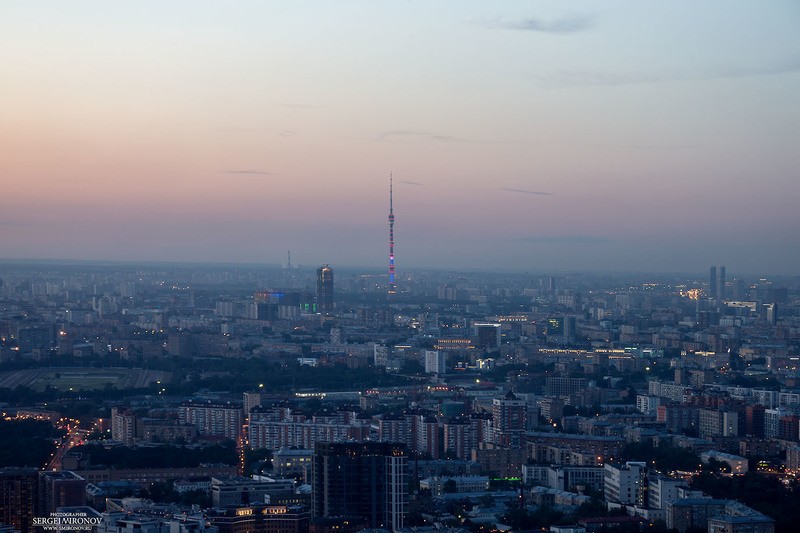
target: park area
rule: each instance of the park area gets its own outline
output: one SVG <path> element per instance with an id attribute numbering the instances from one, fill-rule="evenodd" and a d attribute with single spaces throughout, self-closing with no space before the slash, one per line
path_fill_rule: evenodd
<path id="1" fill-rule="evenodd" d="M 57 367 L 19 370 L 0 373 L 0 388 L 15 388 L 19 386 L 25 386 L 37 391 L 44 391 L 48 386 L 62 391 L 75 390 L 96 390 L 111 387 L 118 389 L 130 389 L 143 388 L 156 383 L 167 383 L 171 377 L 169 372 L 157 370 L 122 368 L 89 368 Z"/>

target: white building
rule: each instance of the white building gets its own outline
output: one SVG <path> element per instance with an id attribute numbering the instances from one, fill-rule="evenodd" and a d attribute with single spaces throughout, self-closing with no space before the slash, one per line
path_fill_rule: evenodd
<path id="1" fill-rule="evenodd" d="M 656 509 L 666 509 L 667 503 L 679 499 L 678 488 L 686 485 L 686 481 L 681 479 L 676 479 L 663 476 L 655 476 L 648 479 L 648 507 Z"/>
<path id="2" fill-rule="evenodd" d="M 647 469 L 645 462 L 626 462 L 625 465 L 613 465 L 608 463 L 604 465 L 605 472 L 604 483 L 604 495 L 608 502 L 644 507 L 647 488 L 645 482 Z"/>
<path id="3" fill-rule="evenodd" d="M 748 459 L 740 456 L 725 453 L 713 450 L 701 453 L 701 459 L 704 463 L 708 463 L 711 459 L 727 464 L 730 468 L 732 474 L 743 474 L 747 472 L 749 468 L 749 464 Z"/>
<path id="4" fill-rule="evenodd" d="M 560 466 L 556 467 L 550 466 L 547 472 L 547 486 L 550 488 L 565 491 L 570 491 L 580 486 L 587 487 L 597 490 L 603 490 L 605 483 L 605 472 L 604 467 L 596 466 Z"/>
<path id="5" fill-rule="evenodd" d="M 424 354 L 425 356 L 425 373 L 443 374 L 446 372 L 445 357 L 445 353 L 437 350 L 425 350 Z"/>
<path id="6" fill-rule="evenodd" d="M 637 409 L 640 413 L 647 414 L 656 414 L 658 406 L 661 405 L 661 398 L 657 396 L 643 395 L 637 395 Z"/>

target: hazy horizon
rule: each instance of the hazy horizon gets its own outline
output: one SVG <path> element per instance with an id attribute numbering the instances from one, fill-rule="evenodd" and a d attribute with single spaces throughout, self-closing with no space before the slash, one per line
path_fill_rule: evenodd
<path id="1" fill-rule="evenodd" d="M 124 267 L 165 267 L 221 269 L 265 269 L 286 270 L 286 263 L 275 263 L 207 261 L 134 260 L 45 258 L 0 258 L 0 265 L 36 267 Z M 431 272 L 461 274 L 467 275 L 496 274 L 543 276 L 589 276 L 593 275 L 634 276 L 657 276 L 696 277 L 698 282 L 706 282 L 709 274 L 708 268 L 699 271 L 641 270 L 562 269 L 488 268 L 456 269 L 444 267 L 434 267 L 423 265 L 411 265 L 406 267 L 405 272 L 398 272 L 398 280 L 402 282 L 402 277 L 407 274 L 413 275 L 422 272 Z M 304 274 L 314 275 L 315 270 L 324 264 L 328 264 L 336 271 L 351 274 L 357 272 L 379 275 L 386 275 L 385 265 L 369 265 L 322 263 L 312 263 L 296 264 L 292 262 L 292 269 Z M 799 279 L 800 275 L 778 274 L 764 271 L 752 272 L 732 271 L 727 268 L 727 279 L 762 278 L 774 280 L 791 279 Z M 718 267 L 727 265 L 708 265 Z"/>
<path id="2" fill-rule="evenodd" d="M 800 274 L 800 150 L 800 4 L 786 0 L 757 5 L 743 0 L 652 4 L 543 1 L 375 3 L 364 1 L 106 3 L 97 1 L 6 2 L 0 22 L 0 42 L 7 51 L 0 91 L 0 172 L 5 190 L 0 203 L 0 257 L 92 261 L 281 264 L 291 249 L 293 264 L 387 265 L 389 172 L 393 172 L 397 274 L 411 268 L 524 271 L 706 272 L 710 265 L 726 265 L 729 273 Z"/>

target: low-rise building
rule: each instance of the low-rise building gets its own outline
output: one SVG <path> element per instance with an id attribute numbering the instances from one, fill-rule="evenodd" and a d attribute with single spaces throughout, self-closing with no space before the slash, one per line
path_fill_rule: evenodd
<path id="1" fill-rule="evenodd" d="M 489 476 L 463 476 L 441 477 L 436 476 L 420 480 L 420 487 L 424 489 L 430 489 L 432 496 L 439 496 L 445 492 L 453 492 L 446 489 L 451 485 L 455 492 L 477 492 L 489 490 Z"/>

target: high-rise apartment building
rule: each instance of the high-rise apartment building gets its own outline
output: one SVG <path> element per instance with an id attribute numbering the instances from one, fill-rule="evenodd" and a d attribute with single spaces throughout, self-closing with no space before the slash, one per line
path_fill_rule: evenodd
<path id="1" fill-rule="evenodd" d="M 407 450 L 404 445 L 384 442 L 349 442 L 345 443 L 316 443 L 313 461 L 313 481 L 312 502 L 313 516 L 318 518 L 344 516 L 362 517 L 368 521 L 370 528 L 381 528 L 393 531 L 403 528 L 407 502 Z"/>
<path id="2" fill-rule="evenodd" d="M 415 452 L 416 451 L 424 456 L 434 459 L 440 459 L 444 450 L 442 440 L 443 430 L 435 416 L 427 416 L 422 414 L 416 416 L 416 441 L 414 445 Z"/>
<path id="3" fill-rule="evenodd" d="M 476 432 L 473 428 L 469 418 L 465 417 L 460 417 L 446 421 L 443 425 L 443 441 L 445 453 L 449 453 L 459 459 L 470 459 L 472 449 L 477 447 L 478 442 Z"/>
<path id="4" fill-rule="evenodd" d="M 180 404 L 178 410 L 180 424 L 189 424 L 197 426 L 199 435 L 205 437 L 221 437 L 236 440 L 242 432 L 243 418 L 243 412 L 242 405 L 230 402 L 214 402 L 210 401 L 202 402 L 189 400 Z"/>
<path id="5" fill-rule="evenodd" d="M 527 406 L 526 401 L 519 399 L 511 390 L 502 398 L 494 398 L 492 404 L 492 417 L 494 437 L 494 443 L 503 446 L 519 446 L 524 445 L 524 436 L 526 428 L 527 418 Z"/>
<path id="6" fill-rule="evenodd" d="M 113 440 L 118 441 L 126 445 L 132 445 L 137 438 L 141 436 L 138 430 L 138 420 L 134 413 L 130 408 L 124 407 L 112 407 L 111 412 L 111 416 L 112 436 Z"/>
<path id="7" fill-rule="evenodd" d="M 373 349 L 373 363 L 376 368 L 384 368 L 387 366 L 389 358 L 389 346 L 379 344 L 375 343 Z"/>
<path id="8" fill-rule="evenodd" d="M 425 373 L 442 374 L 446 373 L 445 353 L 438 350 L 425 350 L 424 354 L 425 360 Z"/>

